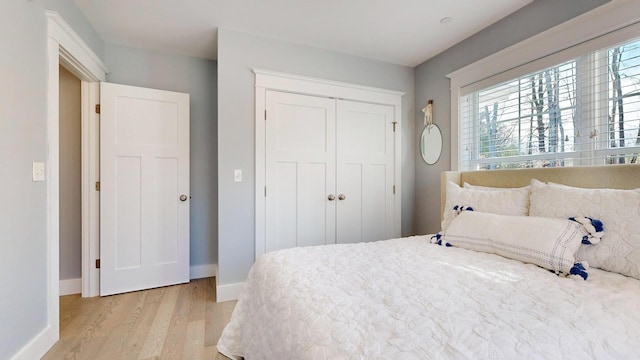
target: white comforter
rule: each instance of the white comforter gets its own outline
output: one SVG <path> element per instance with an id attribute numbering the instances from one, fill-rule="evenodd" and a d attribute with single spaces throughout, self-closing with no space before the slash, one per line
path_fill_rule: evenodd
<path id="1" fill-rule="evenodd" d="M 559 277 L 546 270 L 498 256 L 456 248 L 447 248 L 429 244 L 428 237 L 413 237 L 378 242 L 298 248 L 265 254 L 254 265 L 229 323 L 218 344 L 219 351 L 230 357 L 243 356 L 247 359 L 480 359 L 640 359 L 640 281 L 612 273 L 591 269 L 588 282 Z"/>

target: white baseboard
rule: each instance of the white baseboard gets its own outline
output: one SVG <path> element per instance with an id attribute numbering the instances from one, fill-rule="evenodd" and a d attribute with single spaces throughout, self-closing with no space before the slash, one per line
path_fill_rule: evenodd
<path id="1" fill-rule="evenodd" d="M 218 269 L 217 264 L 208 264 L 204 265 L 198 265 L 190 267 L 190 279 L 197 279 L 211 277 L 217 277 L 217 273 Z M 74 294 L 82 294 L 82 281 L 81 277 L 76 279 L 60 280 L 59 285 L 59 295 L 62 296 Z"/>
<path id="2" fill-rule="evenodd" d="M 60 280 L 59 285 L 59 296 L 62 296 L 74 294 L 82 294 L 82 281 L 81 277 L 76 279 Z"/>
<path id="3" fill-rule="evenodd" d="M 48 326 L 38 334 L 11 358 L 13 360 L 29 360 L 42 358 L 51 347 L 58 341 L 59 332 L 50 325 L 46 325 Z"/>
<path id="4" fill-rule="evenodd" d="M 221 302 L 233 300 L 237 300 L 238 296 L 242 290 L 244 286 L 244 282 L 240 283 L 237 283 L 225 285 L 218 285 L 216 289 L 216 302 Z"/>
<path id="5" fill-rule="evenodd" d="M 208 264 L 204 265 L 196 265 L 190 267 L 190 279 L 197 279 L 211 277 L 216 277 L 217 279 L 218 268 L 217 264 Z"/>

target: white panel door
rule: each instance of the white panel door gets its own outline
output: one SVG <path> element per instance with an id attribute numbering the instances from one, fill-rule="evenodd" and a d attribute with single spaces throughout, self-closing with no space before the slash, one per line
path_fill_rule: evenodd
<path id="1" fill-rule="evenodd" d="M 100 156 L 101 167 L 100 238 L 100 295 L 107 295 L 188 282 L 189 274 L 189 95 L 171 92 L 105 83 L 101 83 Z"/>
<path id="2" fill-rule="evenodd" d="M 335 101 L 331 99 L 270 91 L 266 91 L 266 100 L 266 248 L 267 252 L 275 250 L 294 247 L 335 243 L 335 200 L 329 200 L 328 195 L 335 195 Z"/>
<path id="3" fill-rule="evenodd" d="M 394 151 L 394 107 L 390 106 L 339 100 L 337 107 L 337 227 L 337 243 L 344 243 L 382 240 L 401 236 L 394 229 Z"/>

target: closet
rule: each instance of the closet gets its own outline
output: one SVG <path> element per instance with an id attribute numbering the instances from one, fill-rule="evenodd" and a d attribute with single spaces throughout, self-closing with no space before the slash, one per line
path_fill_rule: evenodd
<path id="1" fill-rule="evenodd" d="M 302 94 L 270 89 L 264 89 L 264 156 L 264 181 L 264 252 L 294 247 L 381 240 L 400 236 L 398 227 L 400 215 L 396 152 L 397 132 L 396 115 L 399 105 L 371 102 L 310 94 Z M 256 138 L 262 135 L 257 131 Z"/>

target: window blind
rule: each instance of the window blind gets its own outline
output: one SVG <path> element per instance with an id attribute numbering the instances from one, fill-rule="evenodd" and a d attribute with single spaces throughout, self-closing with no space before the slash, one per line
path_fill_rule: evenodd
<path id="1" fill-rule="evenodd" d="M 640 39 L 634 39 L 571 59 L 501 83 L 470 92 L 459 98 L 459 169 L 466 170 L 594 165 L 628 163 L 640 163 Z"/>

